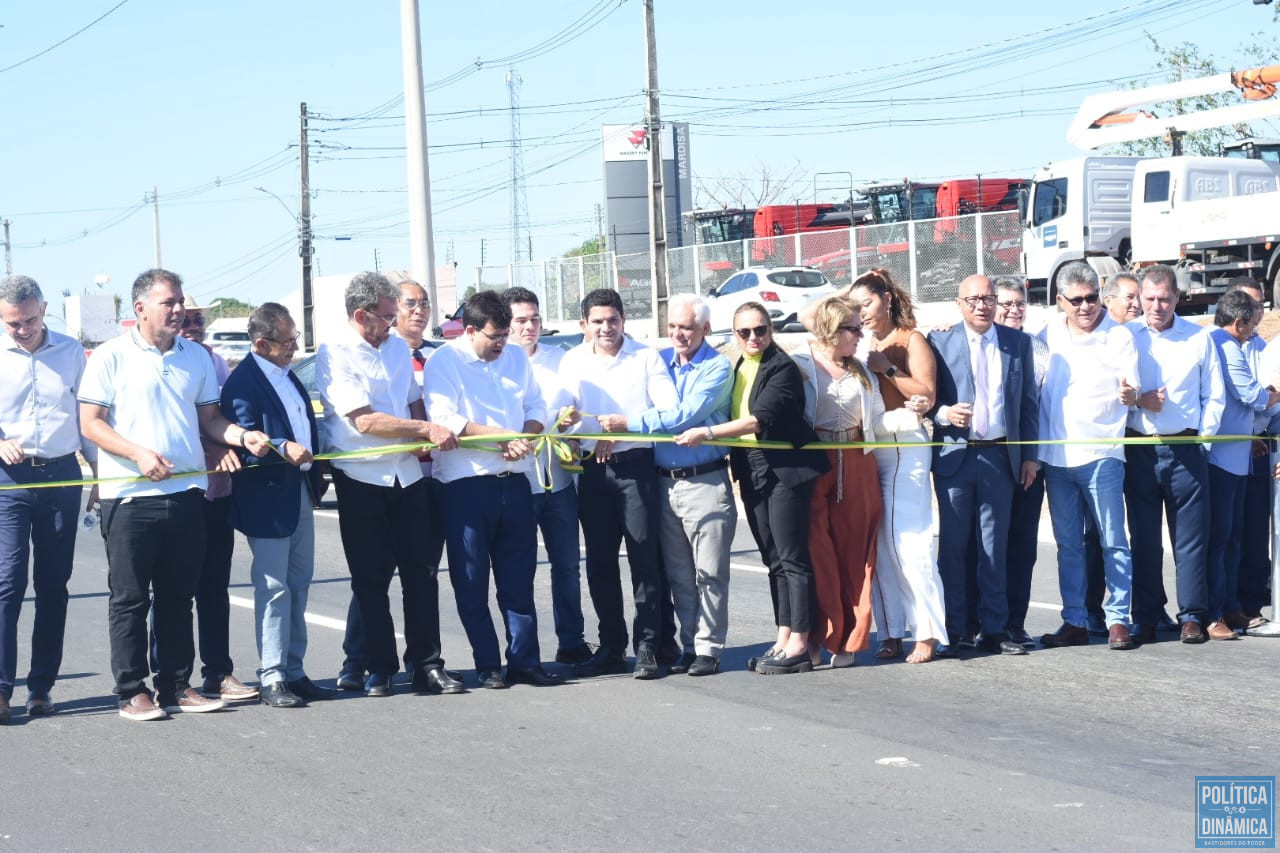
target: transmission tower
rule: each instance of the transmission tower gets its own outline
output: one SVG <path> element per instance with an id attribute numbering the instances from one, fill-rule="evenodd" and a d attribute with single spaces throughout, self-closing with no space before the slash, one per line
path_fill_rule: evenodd
<path id="1" fill-rule="evenodd" d="M 505 77 L 509 92 L 511 148 L 511 199 L 510 232 L 511 259 L 513 263 L 532 260 L 532 250 L 529 227 L 525 172 L 523 164 L 523 148 L 520 125 L 520 87 L 523 79 L 511 67 Z"/>

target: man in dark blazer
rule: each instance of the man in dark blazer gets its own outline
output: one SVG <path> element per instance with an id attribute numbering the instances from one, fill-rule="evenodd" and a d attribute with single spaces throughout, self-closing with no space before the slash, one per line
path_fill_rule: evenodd
<path id="1" fill-rule="evenodd" d="M 228 420 L 269 435 L 273 451 L 261 459 L 244 454 L 245 469 L 235 477 L 230 518 L 232 525 L 246 535 L 253 555 L 251 578 L 254 586 L 255 634 L 260 657 L 261 703 L 278 708 L 300 707 L 309 701 L 331 698 L 337 692 L 313 685 L 302 667 L 307 641 L 305 609 L 314 566 L 314 532 L 313 511 L 324 491 L 321 467 L 312 457 L 319 444 L 312 404 L 304 387 L 289 367 L 297 347 L 297 329 L 286 308 L 276 303 L 264 303 L 250 316 L 248 328 L 254 350 L 236 368 L 222 388 L 221 408 Z"/>
<path id="2" fill-rule="evenodd" d="M 1013 443 L 1038 439 L 1038 397 L 1030 337 L 1018 330 L 994 324 L 996 289 L 987 277 L 973 274 L 960 283 L 957 301 L 964 323 L 928 335 L 937 360 L 937 388 L 935 408 L 930 414 L 935 421 L 933 471 L 939 510 L 939 570 L 943 583 L 950 648 L 966 631 L 966 554 L 975 523 L 978 528 L 976 573 L 979 597 L 980 649 L 996 653 L 1022 654 L 1026 651 L 1008 638 L 1006 548 L 1014 489 L 1027 489 L 1035 480 L 1037 446 Z"/>

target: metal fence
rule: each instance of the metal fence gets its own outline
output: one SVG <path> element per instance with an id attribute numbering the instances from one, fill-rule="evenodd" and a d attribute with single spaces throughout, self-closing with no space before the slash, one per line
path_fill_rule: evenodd
<path id="1" fill-rule="evenodd" d="M 835 284 L 845 284 L 870 269 L 883 268 L 920 303 L 944 302 L 954 298 L 959 281 L 970 274 L 1013 275 L 1020 273 L 1021 227 L 1016 211 L 1010 211 L 886 224 L 669 249 L 668 254 L 669 292 L 705 294 L 742 267 L 802 265 L 822 270 Z M 546 261 L 476 268 L 476 289 L 504 289 L 510 286 L 525 286 L 539 295 L 545 322 L 554 324 L 577 323 L 581 298 L 589 291 L 606 286 L 620 291 L 628 319 L 642 324 L 654 320 L 654 298 L 648 253 L 619 255 L 604 253 L 599 255 L 559 258 Z"/>

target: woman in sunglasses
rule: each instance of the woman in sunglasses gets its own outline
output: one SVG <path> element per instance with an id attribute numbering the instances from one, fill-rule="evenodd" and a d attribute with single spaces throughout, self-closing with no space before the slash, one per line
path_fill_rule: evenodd
<path id="1" fill-rule="evenodd" d="M 748 663 L 760 674 L 782 674 L 812 671 L 809 640 L 813 626 L 814 573 L 809 554 L 809 512 L 816 479 L 831 468 L 824 454 L 796 449 L 818 438 L 805 416 L 805 379 L 794 361 L 773 342 L 770 316 L 763 305 L 750 301 L 737 308 L 732 324 L 742 354 L 735 368 L 730 421 L 716 426 L 689 429 L 676 438 L 677 444 L 696 447 L 706 439 L 741 437 L 748 443 L 778 441 L 791 445 L 788 449 L 769 447 L 734 447 L 731 451 L 731 470 L 739 486 L 751 530 L 768 570 L 778 635 L 767 654 Z"/>
<path id="2" fill-rule="evenodd" d="M 812 652 L 817 655 L 823 645 L 832 653 L 832 668 L 853 666 L 854 653 L 868 648 L 872 619 L 872 585 L 883 506 L 876 459 L 869 449 L 834 449 L 824 451 L 833 469 L 818 479 L 811 503 L 809 538 L 816 585 L 817 618 Z M 806 376 L 806 410 L 821 441 L 837 443 L 882 440 L 886 430 L 918 426 L 918 415 L 900 409 L 886 416 L 884 398 L 870 371 L 854 355 L 863 333 L 863 322 L 855 305 L 843 297 L 830 297 L 817 304 L 812 317 L 813 338 L 807 351 L 792 356 Z"/>

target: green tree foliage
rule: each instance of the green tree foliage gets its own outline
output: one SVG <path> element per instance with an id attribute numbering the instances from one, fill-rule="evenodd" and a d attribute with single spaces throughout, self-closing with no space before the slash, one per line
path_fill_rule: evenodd
<path id="1" fill-rule="evenodd" d="M 1280 52 L 1276 37 L 1270 33 L 1257 32 L 1225 62 L 1204 52 L 1195 43 L 1187 42 L 1172 46 L 1162 45 L 1151 33 L 1146 34 L 1150 48 L 1156 56 L 1156 68 L 1165 72 L 1166 83 L 1206 77 L 1221 73 L 1274 63 Z M 1252 124 L 1244 123 L 1185 133 L 1182 141 L 1183 153 L 1190 155 L 1219 155 L 1224 144 L 1250 137 L 1278 135 L 1276 127 L 1267 121 Z M 1152 111 L 1158 117 L 1213 109 L 1239 103 L 1241 99 L 1238 93 L 1232 91 L 1154 104 Z M 1136 156 L 1158 156 L 1170 153 L 1169 141 L 1161 138 L 1150 138 L 1108 147 L 1108 153 Z M 1273 15 L 1273 23 L 1280 18 L 1280 8 Z M 1140 88 L 1136 81 L 1129 84 L 1130 88 Z"/>

